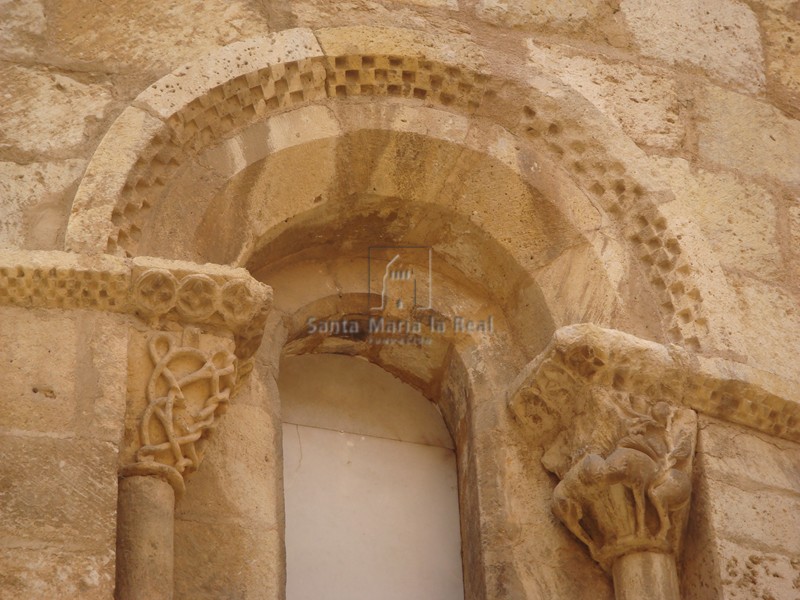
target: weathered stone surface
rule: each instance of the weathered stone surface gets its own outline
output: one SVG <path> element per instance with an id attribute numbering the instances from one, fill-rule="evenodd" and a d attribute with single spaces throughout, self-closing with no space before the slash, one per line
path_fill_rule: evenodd
<path id="1" fill-rule="evenodd" d="M 0 44 L 0 57 L 7 59 L 26 59 L 35 58 L 38 45 L 43 41 L 46 30 L 44 0 L 34 0 L 23 2 L 16 0 L 0 0 Z"/>
<path id="2" fill-rule="evenodd" d="M 797 158 L 800 154 L 800 122 L 788 118 L 777 109 L 767 104 L 737 93 L 727 91 L 716 87 L 706 86 L 698 93 L 696 103 L 696 122 L 700 157 L 711 162 L 753 177 L 769 177 L 794 185 L 800 185 L 800 169 L 797 165 Z"/>
<path id="3" fill-rule="evenodd" d="M 279 526 L 282 513 L 282 492 L 276 483 L 280 467 L 280 421 L 256 406 L 240 403 L 238 395 L 209 441 L 206 458 L 199 471 L 187 480 L 187 494 L 176 508 L 176 560 L 175 584 L 178 597 L 235 597 L 238 593 L 244 597 L 274 597 L 285 575 Z M 252 399 L 274 407 L 277 394 L 273 397 Z M 240 569 L 229 569 L 230 564 L 240 564 Z"/>
<path id="4" fill-rule="evenodd" d="M 55 433 L 62 435 L 73 434 L 77 425 L 77 403 L 74 376 L 76 372 L 77 360 L 74 343 L 78 333 L 75 321 L 62 315 L 34 315 L 21 308 L 1 307 L 2 317 L 0 321 L 0 347 L 5 348 L 5 368 L 0 371 L 0 389 L 4 390 L 0 398 L 0 428 L 8 430 Z M 49 335 L 41 335 L 42 328 L 48 329 Z M 20 340 L 28 339 L 29 343 L 21 345 Z"/>
<path id="5" fill-rule="evenodd" d="M 285 567 L 281 551 L 282 541 L 277 530 L 248 522 L 223 519 L 208 522 L 179 519 L 175 521 L 176 550 L 175 573 L 175 598 L 280 598 L 285 584 Z"/>
<path id="6" fill-rule="evenodd" d="M 672 0 L 665 2 L 654 3 L 647 0 L 622 0 L 620 8 L 642 54 L 676 66 L 688 65 L 717 79 L 735 84 L 743 90 L 758 91 L 764 88 L 763 58 L 758 21 L 747 5 L 736 0 L 720 0 L 710 3 L 700 0 Z"/>
<path id="7" fill-rule="evenodd" d="M 387 3 L 376 0 L 346 0 L 335 3 L 325 0 L 292 0 L 291 3 L 275 3 L 274 7 L 281 6 L 283 15 L 273 21 L 281 23 L 283 28 L 294 27 L 306 27 L 317 28 L 362 25 L 397 26 L 420 30 L 431 29 L 441 31 L 464 32 L 465 28 L 463 20 L 458 18 L 458 4 L 457 0 L 401 0 Z"/>
<path id="8" fill-rule="evenodd" d="M 800 202 L 797 204 L 789 207 L 789 235 L 788 239 L 790 254 L 789 258 L 790 262 L 790 271 L 793 281 L 800 281 Z"/>
<path id="9" fill-rule="evenodd" d="M 800 494 L 800 477 L 798 477 L 798 465 L 800 465 L 800 445 L 778 439 L 768 437 L 753 431 L 717 420 L 704 417 L 701 421 L 698 436 L 698 453 L 702 454 L 702 460 L 706 471 L 715 479 L 737 483 L 742 486 L 771 488 L 776 494 L 786 492 Z"/>
<path id="10" fill-rule="evenodd" d="M 77 312 L 45 311 L 38 313 L 21 308 L 4 306 L 0 308 L 0 347 L 6 348 L 5 368 L 0 373 L 0 429 L 59 437 L 80 436 L 117 443 L 120 437 L 124 407 L 118 401 L 124 396 L 126 381 L 126 326 L 118 317 L 94 312 Z"/>
<path id="11" fill-rule="evenodd" d="M 651 396 L 717 415 L 701 423 L 698 486 L 690 512 L 707 521 L 688 534 L 689 552 L 680 568 L 684 600 L 793 600 L 798 587 L 798 452 L 780 436 L 798 439 L 800 228 L 798 149 L 796 54 L 798 6 L 794 0 L 646 0 L 541 2 L 525 0 L 268 0 L 99 2 L 0 1 L 0 159 L 0 246 L 58 248 L 76 179 L 104 134 L 108 142 L 94 157 L 71 218 L 77 229 L 67 253 L 7 254 L 0 279 L 0 348 L 6 369 L 0 380 L 0 596 L 14 598 L 111 598 L 117 449 L 125 397 L 142 392 L 154 365 L 147 357 L 131 367 L 139 383 L 128 387 L 127 339 L 159 328 L 178 338 L 185 324 L 211 329 L 249 322 L 248 287 L 222 263 L 244 264 L 281 288 L 264 355 L 273 366 L 267 379 L 244 387 L 206 446 L 206 459 L 177 508 L 177 597 L 279 599 L 284 576 L 277 356 L 285 352 L 335 351 L 369 358 L 437 399 L 456 440 L 468 598 L 612 598 L 611 583 L 578 540 L 549 513 L 555 480 L 541 465 L 546 426 L 578 396 L 571 387 L 596 376 L 614 390 L 642 382 Z M 437 310 L 495 316 L 496 332 L 479 340 L 443 337 L 435 348 L 377 347 L 346 337 L 311 338 L 301 328 L 307 316 L 362 314 L 367 247 L 404 243 L 433 245 Z M 547 407 L 530 394 L 522 417 L 505 409 L 508 383 L 552 341 L 540 364 L 562 372 L 538 381 L 553 396 Z M 592 338 L 553 339 L 555 325 L 592 321 L 640 337 L 629 354 Z M 122 255 L 126 252 L 219 263 L 209 268 Z M 169 71 L 171 75 L 130 105 L 131 98 Z M 581 427 L 618 439 L 586 417 Z M 222 302 L 222 289 L 232 282 L 238 291 Z M 218 48 L 191 67 L 176 67 Z M 262 322 L 247 347 L 260 342 Z M 128 107 L 111 128 L 110 115 Z"/>
<path id="12" fill-rule="evenodd" d="M 782 257 L 778 241 L 776 208 L 773 196 L 764 188 L 755 184 L 743 182 L 731 173 L 725 172 L 716 173 L 693 167 L 685 159 L 653 158 L 654 163 L 675 192 L 676 202 L 681 208 L 671 210 L 691 213 L 696 224 L 701 230 L 721 264 L 727 267 L 747 270 L 758 276 L 775 279 L 783 273 Z"/>
<path id="13" fill-rule="evenodd" d="M 66 597 L 109 598 L 113 589 L 117 463 L 117 447 L 112 443 L 59 436 L 43 437 L 8 434 L 0 435 L 0 536 L 4 540 L 0 561 L 4 594 L 14 597 L 38 599 L 59 596 Z"/>
<path id="14" fill-rule="evenodd" d="M 86 553 L 70 548 L 68 543 L 62 546 L 46 547 L 35 545 L 30 547 L 9 545 L 5 545 L 0 550 L 0 587 L 8 598 L 23 598 L 27 600 L 45 600 L 54 598 L 98 600 L 108 600 L 114 596 L 114 581 L 115 554 L 113 548 L 109 548 L 103 553 Z"/>
<path id="15" fill-rule="evenodd" d="M 33 68 L 14 65 L 0 66 L 0 80 L 2 84 L 3 110 L 0 114 L 0 156 L 35 156 L 38 161 L 45 157 L 71 157 L 87 143 L 93 145 L 91 139 L 100 133 L 100 126 L 106 115 L 112 100 L 110 85 L 83 81 L 80 75 L 61 73 L 44 68 Z"/>
<path id="16" fill-rule="evenodd" d="M 616 122 L 640 145 L 667 148 L 677 148 L 685 135 L 676 83 L 670 71 L 651 67 L 641 67 L 632 63 L 612 62 L 590 56 L 576 54 L 568 48 L 555 46 L 539 46 L 530 41 L 529 45 L 531 62 L 546 72 L 551 72 L 567 84 L 575 88 L 607 116 Z"/>
<path id="17" fill-rule="evenodd" d="M 58 2 L 48 16 L 48 27 L 53 51 L 75 62 L 116 71 L 153 72 L 165 72 L 208 50 L 267 31 L 268 25 L 262 4 L 254 1 L 242 0 L 233 1 L 217 0 L 210 2 L 201 0 L 157 2 L 149 0 L 137 3 L 135 11 L 125 3 L 88 4 L 79 0 Z"/>
<path id="18" fill-rule="evenodd" d="M 0 191 L 3 201 L 0 205 L 0 248 L 57 249 L 63 236 L 68 210 L 69 198 L 76 187 L 85 167 L 85 160 L 74 159 L 61 162 L 20 164 L 9 162 L 0 162 Z"/>
<path id="19" fill-rule="evenodd" d="M 795 359 L 800 353 L 800 313 L 797 309 L 797 301 L 795 296 L 778 286 L 768 285 L 760 280 L 728 272 L 727 277 L 736 293 L 743 321 L 749 325 L 740 333 L 746 344 L 750 363 L 763 369 L 777 373 L 788 378 L 800 378 L 800 363 Z"/>
<path id="20" fill-rule="evenodd" d="M 795 118 L 800 118 L 800 6 L 796 2 L 785 11 L 775 12 L 769 11 L 760 23 L 765 41 L 767 88 L 773 101 L 779 107 Z"/>
<path id="21" fill-rule="evenodd" d="M 169 483 L 161 478 L 148 476 L 122 477 L 119 482 L 119 496 L 117 520 L 117 564 L 115 598 L 119 600 L 145 600 L 151 598 L 171 598 L 173 593 L 174 539 L 174 516 L 175 494 Z"/>
<path id="22" fill-rule="evenodd" d="M 720 568 L 721 592 L 724 598 L 732 600 L 770 599 L 781 600 L 795 598 L 800 587 L 800 561 L 796 554 L 784 554 L 768 550 L 756 544 L 752 545 L 738 541 L 720 540 L 714 543 Z"/>
<path id="23" fill-rule="evenodd" d="M 540 25 L 567 26 L 571 28 L 576 28 L 582 23 L 595 16 L 604 3 L 600 0 L 568 0 L 561 2 L 533 2 L 529 0 L 480 0 L 476 9 L 478 17 L 491 22 L 508 26 L 523 25 Z"/>

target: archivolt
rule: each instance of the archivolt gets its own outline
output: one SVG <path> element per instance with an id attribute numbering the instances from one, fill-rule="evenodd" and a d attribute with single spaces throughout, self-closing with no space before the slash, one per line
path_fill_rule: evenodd
<path id="1" fill-rule="evenodd" d="M 639 150 L 576 92 L 543 73 L 521 73 L 494 61 L 490 70 L 480 48 L 460 39 L 406 30 L 355 27 L 321 30 L 290 30 L 228 46 L 207 57 L 180 68 L 145 90 L 111 127 L 92 160 L 75 198 L 65 247 L 74 252 L 137 255 L 148 252 L 140 238 L 149 228 L 160 204 L 171 200 L 171 185 L 182 169 L 221 143 L 258 132 L 257 124 L 277 115 L 315 103 L 331 105 L 369 96 L 371 103 L 400 103 L 413 109 L 432 108 L 503 131 L 488 145 L 471 140 L 480 151 L 513 169 L 534 188 L 542 187 L 542 164 L 553 164 L 585 197 L 578 202 L 594 207 L 622 234 L 657 299 L 667 339 L 697 349 L 709 331 L 701 291 L 683 247 L 656 205 L 670 198 L 672 193 L 650 177 Z M 585 229 L 574 215 L 561 210 L 578 232 Z M 236 259 L 243 264 L 250 257 L 243 254 Z M 368 110 L 362 128 L 370 127 Z M 266 153 L 275 150 L 263 142 Z"/>

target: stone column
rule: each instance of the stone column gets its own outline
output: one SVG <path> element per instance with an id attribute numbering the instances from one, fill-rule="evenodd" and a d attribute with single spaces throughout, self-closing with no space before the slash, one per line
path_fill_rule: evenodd
<path id="1" fill-rule="evenodd" d="M 689 361 L 673 359 L 662 347 L 619 333 L 585 325 L 561 331 L 550 348 L 521 376 L 508 400 L 518 419 L 534 430 L 545 450 L 540 462 L 559 479 L 552 496 L 552 512 L 575 537 L 583 543 L 598 564 L 613 578 L 616 600 L 680 600 L 677 566 L 688 518 L 692 490 L 691 477 L 697 434 L 697 414 L 685 405 L 697 390 L 696 375 L 684 367 Z"/>
<path id="2" fill-rule="evenodd" d="M 696 436 L 696 416 L 692 410 L 678 407 L 648 397 L 598 386 L 586 389 L 581 403 L 585 411 L 570 428 L 562 431 L 544 455 L 542 461 L 545 467 L 561 479 L 553 493 L 553 512 L 575 536 L 587 546 L 591 554 L 606 571 L 613 574 L 617 600 L 643 598 L 662 600 L 679 600 L 675 558 L 679 551 L 687 518 L 691 491 L 691 468 Z"/>
<path id="3" fill-rule="evenodd" d="M 226 281 L 204 273 L 179 273 L 163 268 L 150 268 L 134 274 L 133 296 L 137 307 L 136 313 L 149 325 L 149 330 L 132 330 L 129 339 L 128 395 L 125 440 L 120 456 L 118 507 L 116 596 L 117 600 L 168 600 L 173 598 L 174 532 L 175 503 L 185 492 L 185 478 L 200 467 L 208 434 L 216 425 L 238 387 L 251 368 L 253 352 L 257 349 L 269 302 L 268 288 L 240 278 Z"/>
<path id="4" fill-rule="evenodd" d="M 173 597 L 173 535 L 175 495 L 172 486 L 167 481 L 157 477 L 139 475 L 121 478 L 119 484 L 117 534 L 117 552 L 116 599 L 121 600 L 136 600 L 167 599 Z"/>
<path id="5" fill-rule="evenodd" d="M 678 577 L 674 555 L 670 553 L 638 552 L 631 554 L 624 555 L 615 560 L 612 569 L 616 600 L 676 600 L 680 598 Z"/>

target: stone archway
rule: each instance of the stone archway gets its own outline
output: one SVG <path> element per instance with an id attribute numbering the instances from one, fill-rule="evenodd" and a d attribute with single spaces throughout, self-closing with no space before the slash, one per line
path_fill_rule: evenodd
<path id="1" fill-rule="evenodd" d="M 292 30 L 228 47 L 210 57 L 179 69 L 144 91 L 113 125 L 95 154 L 76 196 L 67 236 L 67 250 L 87 254 L 115 254 L 121 257 L 152 256 L 248 268 L 275 287 L 278 310 L 266 338 L 273 356 L 283 348 L 282 339 L 310 304 L 321 303 L 320 316 L 340 316 L 350 295 L 364 293 L 350 276 L 377 229 L 382 244 L 412 237 L 415 243 L 440 247 L 442 275 L 461 284 L 475 304 L 497 310 L 507 324 L 502 341 L 475 350 L 449 340 L 443 356 L 451 362 L 436 383 L 444 396 L 462 394 L 471 423 L 463 428 L 463 464 L 470 469 L 477 493 L 462 500 L 475 517 L 468 523 L 477 552 L 468 581 L 469 598 L 538 594 L 565 585 L 563 576 L 532 572 L 525 560 L 544 552 L 525 539 L 509 515 L 521 509 L 528 535 L 548 504 L 504 494 L 506 489 L 545 489 L 549 480 L 536 461 L 525 460 L 531 446 L 504 409 L 508 381 L 545 346 L 556 327 L 585 320 L 635 332 L 643 337 L 705 351 L 727 349 L 733 342 L 723 326 L 710 323 L 705 299 L 725 294 L 709 274 L 709 255 L 690 253 L 657 208 L 672 192 L 650 176 L 636 148 L 576 93 L 543 73 L 522 74 L 498 65 L 490 72 L 479 48 L 457 39 L 435 41 L 416 31 L 348 28 L 318 31 Z M 296 298 L 286 293 L 310 258 L 335 275 L 327 294 L 314 289 L 323 276 Z M 329 240 L 304 255 L 297 240 L 341 230 L 342 225 L 362 228 L 359 235 Z M 389 367 L 427 386 L 410 358 L 378 355 Z M 643 299 L 621 298 L 616 287 L 623 278 L 637 285 Z M 576 558 L 585 579 L 605 581 L 587 557 Z M 459 235 L 421 226 L 430 216 L 459 228 Z M 296 162 L 313 166 L 281 180 L 281 168 Z M 515 435 L 507 448 L 493 448 L 492 433 Z M 275 364 L 264 358 L 265 378 L 258 384 L 270 390 Z M 248 192 L 267 181 L 276 188 L 261 198 Z M 504 198 L 493 206 L 488 198 L 500 188 Z M 564 285 L 565 280 L 580 282 L 581 291 Z M 335 250 L 342 264 L 326 259 Z"/>
<path id="2" fill-rule="evenodd" d="M 317 31 L 290 30 L 230 46 L 210 56 L 180 68 L 145 90 L 112 126 L 90 164 L 75 199 L 65 244 L 70 251 L 135 255 L 149 252 L 140 246 L 152 226 L 152 211 L 168 199 L 178 176 L 189 177 L 193 161 L 216 160 L 219 173 L 204 173 L 210 179 L 228 179 L 247 164 L 298 143 L 283 130 L 266 139 L 267 130 L 257 125 L 275 115 L 284 114 L 301 141 L 338 134 L 326 118 L 320 123 L 293 118 L 293 108 L 363 98 L 367 105 L 411 105 L 414 118 L 387 118 L 368 109 L 358 114 L 359 126 L 411 131 L 419 124 L 420 107 L 434 108 L 462 121 L 444 135 L 461 137 L 463 145 L 497 158 L 532 186 L 550 188 L 549 200 L 579 204 L 559 207 L 574 223 L 599 209 L 603 227 L 610 225 L 626 246 L 621 254 L 631 256 L 661 316 L 663 331 L 651 336 L 695 348 L 728 348 L 733 334 L 719 323 L 710 327 L 702 299 L 724 294 L 724 287 L 712 276 L 711 253 L 693 252 L 691 259 L 657 207 L 672 196 L 668 188 L 650 176 L 640 151 L 576 92 L 544 73 L 522 74 L 496 63 L 490 72 L 481 48 L 457 38 L 443 40 L 410 30 L 352 27 Z M 557 189 L 566 183 L 580 190 L 580 198 Z M 620 255 L 600 257 L 607 271 Z M 180 201 L 189 215 L 194 198 Z M 200 185 L 216 183 L 205 178 Z"/>

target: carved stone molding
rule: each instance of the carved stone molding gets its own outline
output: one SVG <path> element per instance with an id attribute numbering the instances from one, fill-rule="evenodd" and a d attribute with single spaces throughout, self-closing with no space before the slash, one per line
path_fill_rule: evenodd
<path id="1" fill-rule="evenodd" d="M 679 554 L 691 493 L 691 472 L 697 425 L 696 411 L 795 441 L 800 440 L 800 400 L 792 384 L 774 375 L 733 362 L 694 355 L 677 346 L 666 346 L 584 323 L 559 329 L 548 346 L 511 385 L 508 404 L 520 422 L 532 431 L 545 450 L 542 461 L 546 469 L 559 476 L 553 499 L 553 512 L 586 547 L 605 570 L 611 570 L 616 558 L 637 553 Z"/>
<path id="2" fill-rule="evenodd" d="M 672 407 L 668 403 L 602 388 L 587 388 L 581 412 L 570 427 L 561 431 L 542 459 L 543 465 L 561 479 L 553 494 L 553 512 L 575 536 L 589 548 L 591 555 L 609 573 L 618 557 L 637 552 L 660 552 L 678 555 L 687 520 L 691 490 L 691 469 L 695 446 L 697 420 L 693 410 Z"/>
<path id="3" fill-rule="evenodd" d="M 800 442 L 800 396 L 795 383 L 770 373 L 728 360 L 701 356 L 674 345 L 666 346 L 614 330 L 605 329 L 591 324 L 579 324 L 559 329 L 548 346 L 520 375 L 509 387 L 508 403 L 516 416 L 542 437 L 575 419 L 576 409 L 575 399 L 586 386 L 597 386 L 638 395 L 689 408 L 712 417 L 746 426 L 770 435 Z"/>
<path id="4" fill-rule="evenodd" d="M 156 328 L 170 321 L 233 332 L 236 342 L 236 357 L 246 359 L 253 355 L 259 344 L 272 299 L 272 289 L 254 280 L 246 270 L 214 265 L 203 265 L 145 257 L 126 259 L 105 255 L 89 257 L 62 252 L 29 252 L 14 251 L 0 253 L 0 304 L 30 308 L 85 309 L 134 314 Z"/>
<path id="5" fill-rule="evenodd" d="M 155 332 L 148 335 L 147 348 L 152 370 L 145 388 L 145 406 L 138 423 L 138 441 L 134 462 L 125 465 L 120 472 L 121 476 L 152 475 L 164 478 L 172 485 L 178 497 L 184 492 L 183 476 L 198 468 L 203 456 L 202 444 L 208 432 L 213 429 L 233 394 L 237 380 L 237 358 L 224 346 L 202 351 L 199 343 L 200 333 L 190 328 L 185 330 L 179 342 L 175 334 Z"/>

